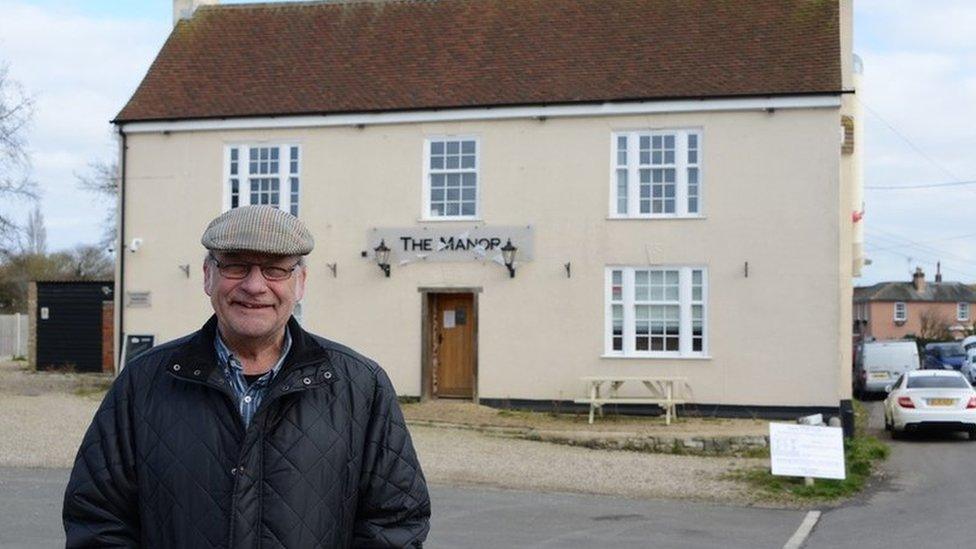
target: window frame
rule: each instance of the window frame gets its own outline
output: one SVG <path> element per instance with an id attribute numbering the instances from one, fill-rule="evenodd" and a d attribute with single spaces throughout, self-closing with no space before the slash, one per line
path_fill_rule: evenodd
<path id="1" fill-rule="evenodd" d="M 970 304 L 967 302 L 957 302 L 957 313 L 956 317 L 957 321 L 964 322 L 970 321 Z M 965 314 L 962 313 L 965 312 Z"/>
<path id="2" fill-rule="evenodd" d="M 690 219 L 705 218 L 705 201 L 704 197 L 705 171 L 703 159 L 704 151 L 704 131 L 702 127 L 676 127 L 668 128 L 617 130 L 610 133 L 610 166 L 608 219 Z M 653 137 L 675 135 L 675 211 L 670 213 L 653 213 L 653 195 L 650 213 L 640 213 L 640 140 L 641 136 Z M 627 182 L 626 213 L 618 213 L 619 202 L 617 172 L 622 167 L 618 162 L 618 139 L 623 136 L 627 137 L 626 163 Z M 691 167 L 697 169 L 698 177 L 696 185 L 697 212 L 689 212 L 688 205 L 689 192 L 688 171 Z M 688 135 L 697 135 L 697 161 L 693 164 L 688 162 Z"/>
<path id="3" fill-rule="evenodd" d="M 278 179 L 278 195 L 279 201 L 277 208 L 292 214 L 292 195 L 297 194 L 297 207 L 296 216 L 301 214 L 302 194 L 302 179 L 303 159 L 302 144 L 297 141 L 254 141 L 228 142 L 224 144 L 223 165 L 223 182 L 222 211 L 227 211 L 234 207 L 232 200 L 233 191 L 231 179 L 235 177 L 238 181 L 238 207 L 250 205 L 250 177 Z M 248 167 L 250 150 L 263 148 L 278 148 L 278 172 L 274 174 L 251 174 Z M 291 172 L 291 148 L 297 148 L 298 153 L 296 174 Z M 234 149 L 238 151 L 236 176 L 231 174 L 231 156 Z M 298 181 L 298 193 L 293 192 L 292 178 Z"/>
<path id="4" fill-rule="evenodd" d="M 893 322 L 907 322 L 907 302 L 895 302 L 893 306 Z M 899 318 L 899 306 L 901 306 L 901 314 Z"/>
<path id="5" fill-rule="evenodd" d="M 709 358 L 709 288 L 708 269 L 707 265 L 691 264 L 646 266 L 630 265 L 610 265 L 605 267 L 604 326 L 604 358 L 667 358 L 676 359 L 691 358 L 696 359 Z M 678 293 L 679 319 L 679 346 L 677 351 L 655 350 L 640 351 L 636 350 L 636 311 L 634 285 L 636 271 L 670 271 L 676 269 L 679 273 Z M 623 315 L 622 350 L 613 350 L 613 305 L 622 305 Z M 694 305 L 702 305 L 702 351 L 693 351 L 693 324 L 692 313 Z M 702 293 L 701 300 L 692 300 L 693 271 L 697 270 L 702 272 Z M 613 271 L 622 271 L 621 284 L 621 300 L 614 302 L 613 297 Z"/>
<path id="6" fill-rule="evenodd" d="M 446 221 L 480 221 L 482 210 L 481 202 L 483 183 L 481 168 L 481 156 L 482 146 L 479 135 L 464 134 L 433 134 L 424 137 L 422 159 L 422 182 L 421 189 L 422 195 L 421 203 L 422 207 L 420 220 L 433 222 Z M 430 167 L 431 151 L 432 142 L 445 142 L 447 141 L 473 141 L 475 145 L 475 166 L 473 170 L 475 177 L 475 215 L 447 215 L 433 216 L 431 210 L 431 177 L 432 171 Z M 458 173 L 465 173 L 463 168 L 458 168 Z"/>

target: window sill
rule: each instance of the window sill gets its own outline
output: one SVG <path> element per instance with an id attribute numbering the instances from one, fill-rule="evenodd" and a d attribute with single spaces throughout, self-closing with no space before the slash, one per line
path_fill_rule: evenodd
<path id="1" fill-rule="evenodd" d="M 701 215 L 659 215 L 655 216 L 607 216 L 605 220 L 612 221 L 640 221 L 663 220 L 703 220 L 707 219 L 707 216 Z"/>
<path id="2" fill-rule="evenodd" d="M 416 219 L 418 223 L 431 223 L 454 222 L 483 222 L 484 220 L 480 217 L 474 217 L 469 216 L 465 217 L 440 217 L 428 218 L 424 217 Z"/>
<path id="3" fill-rule="evenodd" d="M 660 360 L 664 359 L 669 360 L 702 360 L 709 361 L 713 358 L 709 355 L 616 355 L 604 354 L 599 357 L 605 359 L 647 359 Z"/>

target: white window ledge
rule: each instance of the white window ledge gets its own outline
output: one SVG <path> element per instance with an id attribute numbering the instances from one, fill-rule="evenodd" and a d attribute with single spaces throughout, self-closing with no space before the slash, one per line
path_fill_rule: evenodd
<path id="1" fill-rule="evenodd" d="M 415 221 L 418 223 L 431 223 L 454 222 L 484 222 L 483 218 L 477 217 L 438 217 L 436 218 L 419 218 Z"/>
<path id="2" fill-rule="evenodd" d="M 651 359 L 652 360 L 704 360 L 708 361 L 712 360 L 712 356 L 708 355 L 688 355 L 684 356 L 668 355 L 610 355 L 604 354 L 599 357 L 605 359 L 618 359 L 641 360 Z"/>
<path id="3" fill-rule="evenodd" d="M 707 216 L 699 215 L 659 215 L 655 216 L 607 216 L 605 220 L 612 221 L 645 221 L 668 220 L 703 220 L 708 219 Z"/>

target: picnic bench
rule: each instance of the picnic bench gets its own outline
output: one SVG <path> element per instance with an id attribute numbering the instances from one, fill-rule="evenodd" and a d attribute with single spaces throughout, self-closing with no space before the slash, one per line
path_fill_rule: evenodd
<path id="1" fill-rule="evenodd" d="M 671 419 L 677 417 L 676 406 L 687 401 L 676 393 L 676 386 L 682 389 L 688 385 L 686 377 L 666 376 L 588 376 L 580 379 L 587 384 L 587 398 L 576 398 L 573 402 L 589 404 L 589 424 L 593 424 L 596 410 L 603 417 L 603 405 L 608 404 L 657 404 L 664 410 L 666 425 L 670 425 Z M 637 382 L 642 384 L 649 393 L 645 396 L 619 396 L 619 388 L 629 382 Z M 609 390 L 606 394 L 601 391 L 604 384 L 608 384 Z"/>

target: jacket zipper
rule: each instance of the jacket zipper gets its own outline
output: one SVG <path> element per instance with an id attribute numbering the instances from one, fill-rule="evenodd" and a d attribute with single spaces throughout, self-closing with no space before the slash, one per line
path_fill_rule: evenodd
<path id="1" fill-rule="evenodd" d="M 177 375 L 170 372 L 172 376 L 180 380 L 199 385 L 215 390 L 224 396 L 224 401 L 230 410 L 237 426 L 241 442 L 241 450 L 235 458 L 232 472 L 234 477 L 231 511 L 229 520 L 228 547 L 233 547 L 235 515 L 234 510 L 238 501 L 238 491 L 240 479 L 240 465 L 243 454 L 244 446 L 247 440 L 247 428 L 244 424 L 236 403 L 236 396 L 225 385 L 217 385 L 204 380 L 199 380 Z"/>
<path id="2" fill-rule="evenodd" d="M 234 485 L 232 494 L 231 514 L 229 524 L 228 547 L 234 547 L 235 510 L 239 499 L 239 485 L 241 476 L 242 463 L 249 432 L 256 428 L 253 420 L 251 425 L 245 426 L 235 403 L 236 396 L 225 386 L 212 384 L 205 380 L 200 380 L 179 376 L 170 372 L 174 377 L 188 382 L 202 385 L 216 390 L 226 397 L 225 402 L 231 405 L 234 417 L 242 436 L 241 449 L 235 461 L 234 478 Z M 266 431 L 269 413 L 265 409 L 282 396 L 280 392 L 274 390 L 281 384 L 281 377 L 277 375 L 268 388 L 269 393 L 268 398 L 263 399 L 259 409 L 255 411 L 255 418 L 262 414 L 261 420 Z M 292 366 L 288 369 L 294 371 L 318 363 L 320 359 Z M 260 515 L 263 511 L 263 502 L 259 496 L 259 527 L 260 525 Z M 263 468 L 263 444 L 259 448 L 261 462 L 259 466 Z M 309 387 L 298 387 L 302 392 Z M 260 535 L 258 535 L 258 546 L 260 546 Z M 258 472 L 263 475 L 263 471 Z"/>
<path id="3" fill-rule="evenodd" d="M 282 396 L 280 391 L 275 391 L 280 384 L 283 376 L 276 376 L 267 389 L 269 393 L 255 412 L 255 419 L 260 418 L 262 428 L 266 435 L 270 405 Z M 235 511 L 238 500 L 238 485 L 241 474 L 239 470 L 236 475 L 232 500 L 230 526 L 230 533 L 228 539 L 228 547 L 234 547 L 234 535 Z M 255 472 L 262 477 L 254 481 L 259 484 L 263 481 L 263 468 L 264 464 L 263 441 L 254 441 L 258 444 L 259 460 L 259 471 Z M 258 532 L 256 546 L 259 549 L 261 544 L 260 526 L 263 513 L 263 499 L 258 493 Z M 318 360 L 292 366 L 288 369 L 293 371 L 317 363 Z M 253 421 L 245 430 L 244 442 L 248 442 L 248 435 L 252 429 L 256 429 L 257 422 Z M 238 457 L 238 462 L 242 461 L 246 447 L 242 444 L 241 453 Z M 236 411 L 237 416 L 240 421 L 240 412 Z M 300 390 L 306 390 L 303 386 Z"/>

